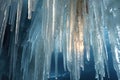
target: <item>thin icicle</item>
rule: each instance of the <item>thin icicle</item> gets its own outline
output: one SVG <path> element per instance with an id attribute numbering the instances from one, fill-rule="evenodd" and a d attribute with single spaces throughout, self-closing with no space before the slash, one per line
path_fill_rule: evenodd
<path id="1" fill-rule="evenodd" d="M 28 19 L 31 19 L 32 13 L 32 1 L 30 0 L 28 0 Z"/>
<path id="2" fill-rule="evenodd" d="M 22 7 L 23 1 L 21 0 L 18 1 L 17 11 L 17 15 L 16 24 L 15 37 L 15 44 L 17 44 L 19 36 L 19 32 L 20 22 L 21 17 Z"/>
<path id="3" fill-rule="evenodd" d="M 9 10 L 7 5 L 6 8 L 4 12 L 4 16 L 1 27 L 0 32 L 0 53 L 1 55 L 2 48 L 4 37 L 7 24 L 8 14 Z"/>

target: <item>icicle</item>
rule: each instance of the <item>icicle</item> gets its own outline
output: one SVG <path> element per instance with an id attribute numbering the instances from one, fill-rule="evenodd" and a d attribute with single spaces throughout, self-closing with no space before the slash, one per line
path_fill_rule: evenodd
<path id="1" fill-rule="evenodd" d="M 15 22 L 15 17 L 17 9 L 16 5 L 17 7 L 17 1 L 12 0 L 11 2 L 10 9 L 9 19 L 9 23 L 11 26 L 11 31 L 13 31 Z"/>
<path id="2" fill-rule="evenodd" d="M 0 32 L 0 55 L 2 51 L 2 48 L 4 37 L 7 24 L 8 14 L 9 10 L 7 5 L 4 11 L 4 16 L 1 27 Z"/>
<path id="3" fill-rule="evenodd" d="M 9 16 L 9 12 L 10 0 L 4 0 L 6 1 L 2 0 L 0 2 L 0 55 L 2 51 L 3 39 L 4 41 L 5 32 L 7 24 L 7 21 Z"/>
<path id="4" fill-rule="evenodd" d="M 32 11 L 32 1 L 30 0 L 28 0 L 28 19 L 31 19 Z"/>
<path id="5" fill-rule="evenodd" d="M 83 32 L 85 36 L 84 37 L 84 41 L 86 53 L 86 57 L 89 62 L 90 60 L 90 32 L 92 32 L 88 30 L 92 29 L 90 27 L 89 17 L 88 13 L 89 15 L 88 8 L 89 5 L 87 0 L 85 0 L 84 3 L 83 7 L 84 6 L 83 16 L 84 22 L 83 26 L 84 24 L 84 29 L 83 27 L 84 32 Z"/>
<path id="6" fill-rule="evenodd" d="M 22 9 L 22 2 L 23 4 L 22 0 L 19 0 L 18 2 L 17 11 L 17 15 L 16 24 L 15 37 L 15 43 L 16 45 L 18 41 L 19 31 L 20 21 Z"/>
<path id="7" fill-rule="evenodd" d="M 9 74 L 10 78 L 12 78 L 14 80 L 16 79 L 16 70 L 17 64 L 16 66 L 17 62 L 17 59 L 18 55 L 17 57 L 18 53 L 17 55 L 18 49 L 18 45 L 19 31 L 20 21 L 22 9 L 22 0 L 19 0 L 17 4 L 17 15 L 16 22 L 15 33 L 15 37 L 13 38 L 16 38 L 12 40 L 11 47 L 12 47 L 11 50 L 11 57 L 10 64 L 12 64 L 10 67 L 10 76 Z"/>
<path id="8" fill-rule="evenodd" d="M 31 19 L 32 17 L 32 12 L 35 11 L 38 0 L 28 0 L 28 19 Z"/>
<path id="9" fill-rule="evenodd" d="M 54 38 L 54 34 L 55 24 L 55 17 L 56 13 L 55 8 L 56 3 L 55 5 L 56 1 L 54 0 L 53 0 L 52 11 L 52 18 L 53 16 L 52 25 L 52 35 Z"/>
<path id="10" fill-rule="evenodd" d="M 64 47 L 61 49 L 63 49 L 62 53 L 63 51 L 63 59 L 64 69 L 66 72 L 67 68 L 67 60 L 68 46 L 68 28 L 69 24 L 68 13 L 65 12 L 68 11 L 69 6 L 69 2 L 67 1 L 65 1 L 64 5 L 64 9 L 65 8 L 63 12 L 65 15 L 62 17 L 64 18 L 63 21 L 63 27 L 62 31 L 63 29 L 62 36 L 62 45 L 60 46 Z"/>

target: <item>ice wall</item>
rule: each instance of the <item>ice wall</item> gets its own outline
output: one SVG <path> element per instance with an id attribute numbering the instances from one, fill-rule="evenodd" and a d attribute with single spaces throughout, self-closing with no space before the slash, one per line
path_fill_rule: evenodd
<path id="1" fill-rule="evenodd" d="M 109 69 L 108 58 L 109 52 L 107 48 L 108 47 L 108 43 L 110 43 L 111 51 L 112 53 L 113 65 L 118 77 L 118 80 L 120 80 L 120 18 L 119 20 L 120 12 L 120 5 L 119 7 L 120 1 L 118 0 L 1 0 L 0 3 L 0 54 L 4 54 L 3 44 L 5 37 L 5 31 L 8 24 L 12 26 L 10 26 L 11 36 L 9 45 L 10 65 L 9 78 L 13 80 L 46 80 L 50 78 L 51 68 L 51 61 L 53 53 L 56 55 L 54 55 L 55 61 L 55 79 L 58 79 L 59 72 L 58 71 L 58 60 L 59 54 L 62 54 L 63 56 L 64 71 L 69 71 L 70 73 L 70 79 L 73 80 L 79 80 L 80 78 L 81 71 L 84 71 L 84 60 L 86 57 L 89 62 L 91 58 L 90 55 L 93 54 L 95 70 L 96 74 L 95 78 L 99 80 L 103 80 L 103 79 L 106 75 L 107 74 L 109 78 Z M 27 26 L 22 26 L 25 20 L 22 18 L 26 17 L 27 16 L 29 22 L 30 20 L 29 27 L 30 27 L 26 33 L 26 37 L 23 37 L 23 41 L 21 42 L 23 34 L 21 31 L 22 29 L 26 29 Z M 22 11 L 24 11 L 25 5 L 27 6 L 27 15 L 22 13 L 26 13 Z M 17 76 L 20 71 L 22 78 L 18 77 Z M 92 49 L 94 53 L 90 53 L 90 49 Z M 20 59 L 18 59 L 19 55 L 21 55 Z M 20 64 L 18 67 L 18 62 L 20 62 Z M 21 51 L 19 51 L 21 46 Z"/>

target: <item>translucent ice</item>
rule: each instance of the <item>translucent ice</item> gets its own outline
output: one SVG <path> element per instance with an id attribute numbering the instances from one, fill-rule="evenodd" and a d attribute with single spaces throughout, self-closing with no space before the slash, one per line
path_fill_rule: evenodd
<path id="1" fill-rule="evenodd" d="M 60 75 L 59 66 L 59 54 L 63 55 L 63 63 L 64 71 L 70 71 L 70 80 L 79 80 L 81 76 L 81 71 L 85 70 L 86 58 L 88 62 L 94 59 L 95 74 L 96 72 L 95 78 L 98 80 L 103 80 L 106 75 L 110 78 L 109 65 L 109 60 L 110 53 L 112 56 L 112 60 L 114 68 L 117 74 L 118 79 L 120 80 L 120 4 L 120 0 L 0 0 L 0 55 L 5 54 L 5 44 L 8 44 L 7 49 L 6 49 L 10 59 L 9 78 L 13 80 L 48 80 L 51 76 L 51 69 L 54 68 L 54 75 L 55 79 L 59 79 L 59 73 Z M 5 34 L 8 28 L 10 32 L 8 36 Z M 54 65 L 52 65 L 52 59 L 54 59 Z M 9 41 L 6 37 L 10 36 Z M 111 51 L 108 50 L 108 47 L 110 47 Z M 110 46 L 107 45 L 110 44 Z M 93 53 L 90 52 L 93 51 Z M 90 56 L 93 55 L 93 57 Z"/>

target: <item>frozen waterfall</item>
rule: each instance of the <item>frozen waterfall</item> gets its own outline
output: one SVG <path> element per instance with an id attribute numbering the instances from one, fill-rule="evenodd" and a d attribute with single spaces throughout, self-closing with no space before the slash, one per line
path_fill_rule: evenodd
<path id="1" fill-rule="evenodd" d="M 108 80 L 111 76 L 110 72 L 110 68 L 111 64 L 116 72 L 117 79 L 120 80 L 120 0 L 0 0 L 0 76 L 0 80 L 3 80 L 2 77 L 3 74 L 8 76 L 10 78 L 7 80 L 62 80 L 58 78 L 61 76 L 59 68 L 63 67 L 64 71 L 70 73 L 70 80 L 81 80 L 81 72 L 85 72 L 85 62 L 89 63 L 93 58 L 93 64 L 95 72 L 94 78 L 98 80 L 107 80 L 103 77 L 108 77 Z M 3 63 L 2 59 L 6 61 L 6 64 L 10 66 L 8 69 L 3 67 Z M 63 58 L 59 59 L 60 55 L 64 56 Z M 59 64 L 59 61 L 63 61 L 62 64 Z M 52 66 L 52 60 L 55 63 Z M 53 69 L 53 72 L 50 70 Z M 53 77 L 53 79 L 49 78 Z M 3 68 L 5 69 L 2 71 Z M 90 56 L 93 55 L 93 57 Z M 5 57 L 5 59 L 2 58 Z"/>

